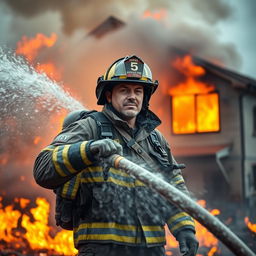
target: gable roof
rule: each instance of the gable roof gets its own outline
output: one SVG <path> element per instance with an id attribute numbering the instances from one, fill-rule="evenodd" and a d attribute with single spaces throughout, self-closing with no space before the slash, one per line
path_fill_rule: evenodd
<path id="1" fill-rule="evenodd" d="M 111 32 L 112 32 L 124 26 L 125 24 L 124 22 L 112 16 L 110 16 L 95 28 L 91 31 L 89 33 L 87 36 L 93 36 L 97 38 L 100 38 Z"/>
<path id="2" fill-rule="evenodd" d="M 194 63 L 203 67 L 209 72 L 224 79 L 229 81 L 234 88 L 244 90 L 249 93 L 256 94 L 256 79 L 250 78 L 246 76 L 218 65 L 206 60 L 196 56 L 192 55 L 192 58 Z M 110 16 L 90 32 L 87 36 L 93 36 L 99 39 L 111 32 L 121 28 L 127 24 L 114 16 Z M 176 47 L 170 46 L 170 51 L 175 53 L 179 55 L 191 55 L 189 52 Z"/>
<path id="3" fill-rule="evenodd" d="M 256 93 L 256 80 L 254 79 L 230 70 L 228 69 L 212 63 L 200 58 L 196 57 L 193 56 L 193 61 L 194 59 L 195 64 L 202 66 L 208 71 L 227 80 L 231 82 L 231 84 L 234 88 L 241 89 L 245 90 L 252 93 Z"/>
<path id="4" fill-rule="evenodd" d="M 193 62 L 197 65 L 201 66 L 207 71 L 228 81 L 229 81 L 234 88 L 239 89 L 245 90 L 247 92 L 255 94 L 256 92 L 256 79 L 251 78 L 247 76 L 237 73 L 239 72 L 232 71 L 227 68 L 221 66 L 191 54 L 187 51 L 179 49 L 175 47 L 171 47 L 171 51 L 172 51 L 177 54 L 182 56 L 187 55 L 191 55 Z"/>

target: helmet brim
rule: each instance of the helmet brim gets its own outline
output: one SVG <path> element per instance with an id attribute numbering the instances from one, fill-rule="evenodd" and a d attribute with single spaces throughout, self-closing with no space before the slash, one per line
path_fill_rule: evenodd
<path id="1" fill-rule="evenodd" d="M 116 80 L 112 79 L 113 80 L 103 80 L 99 82 L 96 88 L 96 95 L 100 95 L 97 102 L 98 105 L 103 105 L 108 102 L 106 102 L 105 92 L 107 91 L 111 91 L 114 86 L 118 84 L 127 83 L 139 84 L 143 85 L 146 93 L 150 94 L 150 96 L 155 92 L 158 86 L 158 82 L 157 81 L 153 82 L 143 80 L 133 79 L 120 79 Z M 97 92 L 100 90 L 101 90 L 101 92 Z"/>

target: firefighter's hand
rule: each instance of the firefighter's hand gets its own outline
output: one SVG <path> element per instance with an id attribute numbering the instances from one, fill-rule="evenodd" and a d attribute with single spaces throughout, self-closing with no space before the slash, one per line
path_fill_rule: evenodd
<path id="1" fill-rule="evenodd" d="M 109 139 L 100 139 L 102 140 L 98 140 L 91 143 L 90 148 L 91 153 L 95 156 L 96 160 L 98 158 L 102 158 L 107 157 L 113 154 L 117 154 L 121 155 L 123 154 L 123 150 L 121 145 L 113 140 Z"/>
<path id="2" fill-rule="evenodd" d="M 182 255 L 187 256 L 196 256 L 199 244 L 197 240 L 193 231 L 191 230 L 182 230 L 177 234 L 176 239 L 179 243 L 180 251 Z"/>

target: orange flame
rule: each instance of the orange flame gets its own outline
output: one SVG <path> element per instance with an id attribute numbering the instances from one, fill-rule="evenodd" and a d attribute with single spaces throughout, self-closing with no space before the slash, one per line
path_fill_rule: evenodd
<path id="1" fill-rule="evenodd" d="M 218 239 L 203 226 L 199 223 L 200 222 L 195 221 L 196 231 L 196 236 L 199 242 L 201 248 L 202 247 L 210 248 L 209 253 L 208 251 L 208 256 L 212 256 L 217 251 L 218 245 Z M 167 243 L 166 248 L 169 249 L 174 248 L 178 248 L 178 243 L 171 234 L 167 231 L 166 230 L 167 236 Z M 206 208 L 206 201 L 204 200 L 199 200 L 197 203 L 203 207 Z M 210 212 L 214 215 L 220 214 L 220 211 L 216 209 L 214 209 Z M 173 255 L 171 254 L 166 254 L 169 255 Z"/>
<path id="2" fill-rule="evenodd" d="M 49 203 L 43 198 L 37 198 L 36 201 L 37 207 L 29 210 L 32 215 L 34 220 L 32 221 L 28 215 L 24 214 L 17 210 L 14 210 L 12 205 L 4 207 L 0 203 L 0 235 L 1 239 L 8 243 L 12 244 L 14 248 L 26 247 L 26 244 L 28 244 L 32 250 L 41 250 L 39 249 L 49 250 L 60 255 L 74 255 L 77 251 L 73 246 L 72 232 L 63 230 L 59 232 L 53 237 L 49 234 L 53 231 L 53 228 L 48 225 L 48 219 L 49 215 L 50 207 Z M 26 208 L 30 200 L 22 198 L 14 201 L 19 203 L 22 209 Z M 19 221 L 21 224 L 21 228 L 25 229 L 25 232 L 16 231 L 19 230 Z"/>
<path id="3" fill-rule="evenodd" d="M 245 217 L 244 222 L 245 220 L 245 223 L 247 226 L 251 231 L 256 233 L 256 222 L 255 224 L 251 223 L 248 217 Z"/>
<path id="4" fill-rule="evenodd" d="M 17 43 L 16 52 L 17 54 L 22 55 L 27 59 L 30 64 L 34 64 L 33 63 L 35 59 L 39 54 L 39 51 L 43 49 L 44 48 L 48 48 L 53 47 L 57 40 L 57 35 L 53 32 L 50 37 L 48 37 L 40 33 L 39 33 L 34 37 L 36 38 L 28 38 L 24 35 L 21 40 Z M 36 64 L 35 69 L 40 73 L 44 72 L 44 74 L 45 72 L 49 78 L 56 80 L 60 80 L 61 76 L 60 72 L 52 62 L 46 62 L 48 63 L 44 63 Z"/>
<path id="5" fill-rule="evenodd" d="M 7 242 L 15 242 L 18 240 L 16 236 L 14 231 L 18 224 L 18 221 L 21 216 L 21 214 L 18 210 L 14 210 L 12 205 L 7 206 L 3 209 L 2 210 L 2 205 L 1 203 L 0 214 L 0 235 L 1 239 Z M 0 198 L 0 202 L 2 200 L 1 196 Z"/>
<path id="6" fill-rule="evenodd" d="M 191 56 L 188 55 L 183 58 L 176 59 L 172 65 L 186 77 L 184 82 L 176 85 L 169 89 L 169 94 L 172 95 L 172 104 L 173 132 L 177 134 L 193 133 L 198 132 L 214 132 L 219 131 L 219 97 L 215 90 L 215 86 L 198 81 L 197 78 L 205 74 L 205 70 L 201 67 L 193 64 Z"/>
<path id="7" fill-rule="evenodd" d="M 161 9 L 157 10 L 153 12 L 149 10 L 145 10 L 142 16 L 142 18 L 147 19 L 145 18 L 150 18 L 158 21 L 160 20 L 164 20 L 162 19 L 166 18 L 167 14 L 167 11 L 164 9 Z"/>
<path id="8" fill-rule="evenodd" d="M 41 48 L 46 47 L 52 47 L 55 43 L 57 39 L 57 35 L 54 33 L 52 33 L 50 37 L 46 37 L 46 36 L 40 33 L 38 33 L 35 38 L 33 38 L 29 39 L 28 37 L 24 36 L 22 38 L 17 44 L 16 51 L 17 54 L 25 56 L 26 58 L 30 63 L 35 59 L 38 54 L 38 52 Z"/>
<path id="9" fill-rule="evenodd" d="M 214 252 L 217 252 L 218 248 L 216 247 L 212 247 L 210 251 L 208 252 L 208 256 L 212 256 L 216 253 Z"/>
<path id="10" fill-rule="evenodd" d="M 49 122 L 53 127 L 56 127 L 56 131 L 59 133 L 62 129 L 63 122 L 68 113 L 69 112 L 65 109 L 61 109 L 57 114 L 57 115 L 52 116 Z"/>
<path id="11" fill-rule="evenodd" d="M 42 138 L 40 136 L 36 136 L 33 141 L 34 144 L 36 145 L 40 142 Z"/>
<path id="12" fill-rule="evenodd" d="M 47 76 L 54 80 L 59 81 L 61 78 L 61 74 L 60 72 L 53 63 L 49 62 L 47 63 L 37 64 L 36 69 L 39 73 L 42 73 L 43 72 L 47 74 Z"/>
<path id="13" fill-rule="evenodd" d="M 0 165 L 6 165 L 8 162 L 9 158 L 8 154 L 0 154 Z"/>

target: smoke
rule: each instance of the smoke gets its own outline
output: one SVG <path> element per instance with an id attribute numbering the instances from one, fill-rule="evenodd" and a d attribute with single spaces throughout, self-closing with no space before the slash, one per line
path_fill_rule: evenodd
<path id="1" fill-rule="evenodd" d="M 213 1 L 209 0 L 201 1 L 197 0 L 187 1 L 166 1 L 168 0 L 154 1 L 123 1 L 114 0 L 106 1 L 96 0 L 92 1 L 86 0 L 81 0 L 73 1 L 65 0 L 60 3 L 59 1 L 41 0 L 36 1 L 28 0 L 14 1 L 16 0 L 5 0 L 1 4 L 6 11 L 2 13 L 1 20 L 5 21 L 3 27 L 9 26 L 10 30 L 15 33 L 8 33 L 4 41 L 8 44 L 13 46 L 22 35 L 32 36 L 38 32 L 48 34 L 55 32 L 68 38 L 73 37 L 79 29 L 86 34 L 102 22 L 111 15 L 113 15 L 122 20 L 130 27 L 129 41 L 118 40 L 123 44 L 123 48 L 129 47 L 128 42 L 133 41 L 140 42 L 146 33 L 147 40 L 155 42 L 158 48 L 163 43 L 180 47 L 193 52 L 201 57 L 208 59 L 217 59 L 229 67 L 235 69 L 241 67 L 241 59 L 234 45 L 220 42 L 220 34 L 215 25 L 233 17 L 234 9 L 223 0 L 219 0 Z M 167 15 L 161 19 L 161 25 L 148 28 L 146 24 L 141 18 L 145 10 L 149 10 L 153 13 L 164 9 Z M 4 33 L 8 29 L 2 29 Z M 116 44 L 113 40 L 111 44 Z M 17 37 L 13 36 L 17 33 Z M 162 42 L 163 38 L 166 42 Z"/>
<path id="2" fill-rule="evenodd" d="M 159 0 L 161 1 L 146 0 L 138 2 L 133 0 L 131 1 L 124 1 L 112 0 L 104 2 L 100 0 L 79 0 L 75 1 L 63 0 L 60 5 L 59 0 L 40 0 L 36 1 L 30 0 L 22 0 L 18 1 L 12 0 L 4 0 L 14 12 L 25 17 L 33 17 L 39 14 L 49 11 L 58 11 L 61 15 L 63 22 L 63 27 L 65 32 L 69 33 L 80 27 L 85 27 L 90 28 L 91 25 L 95 24 L 99 16 L 102 19 L 114 14 L 119 13 L 120 17 L 125 17 L 127 13 L 135 13 L 137 8 L 141 13 L 146 9 L 153 9 L 166 8 L 173 12 L 177 12 L 181 11 L 182 16 L 179 18 L 182 19 L 185 15 L 184 10 L 188 9 L 191 15 L 196 15 L 203 20 L 209 23 L 215 23 L 221 20 L 229 18 L 232 13 L 232 8 L 222 0 L 213 1 L 209 0 L 202 1 L 198 0 L 193 0 L 188 2 L 183 0 L 177 1 Z"/>
<path id="3" fill-rule="evenodd" d="M 153 71 L 154 79 L 160 80 L 160 88 L 158 96 L 153 98 L 152 106 L 162 106 L 164 101 L 168 102 L 169 98 L 166 94 L 166 76 L 170 74 L 170 47 L 172 46 L 180 48 L 211 61 L 216 60 L 232 68 L 238 68 L 241 64 L 241 59 L 234 45 L 230 43 L 223 43 L 219 38 L 219 33 L 215 25 L 232 17 L 233 9 L 221 0 L 213 1 L 209 0 L 173 1 L 162 0 L 158 1 L 126 1 L 114 0 L 106 1 L 96 0 L 92 1 L 80 0 L 75 1 L 41 0 L 36 1 L 28 0 L 5 0 L 0 3 L 0 42 L 14 48 L 23 35 L 32 37 L 39 32 L 48 35 L 54 32 L 59 36 L 55 47 L 40 50 L 33 65 L 51 60 L 61 72 L 65 87 L 70 89 L 79 101 L 85 103 L 88 109 L 100 109 L 96 104 L 95 89 L 97 78 L 104 73 L 111 63 L 122 56 L 136 54 L 148 63 Z M 32 150 L 30 150 L 34 136 L 47 134 L 46 124 L 52 114 L 49 109 L 40 115 L 34 113 L 36 107 L 33 101 L 27 100 L 23 93 L 17 94 L 16 106 L 8 107 L 9 119 L 5 118 L 5 123 L 11 122 L 7 129 L 3 131 L 0 138 L 2 148 L 0 154 L 7 154 L 11 159 L 15 159 L 13 164 L 8 166 L 5 172 L 10 172 L 9 176 L 5 173 L 4 177 L 9 177 L 8 181 L 13 180 L 15 175 L 20 176 L 19 159 L 27 158 L 29 162 L 24 168 L 29 177 L 31 177 L 31 162 L 40 148 L 34 145 Z M 113 15 L 125 22 L 125 26 L 99 39 L 86 35 L 93 29 L 106 19 L 109 15 Z M 150 10 L 152 14 L 160 12 L 164 16 L 157 20 L 150 18 L 143 18 L 144 10 Z M 6 99 L 6 93 L 2 90 L 3 96 L 0 105 L 5 106 L 14 99 Z M 165 115 L 162 110 L 155 108 L 161 119 L 165 119 Z M 16 143 L 6 138 L 15 135 Z M 16 178 L 14 187 L 18 186 L 20 180 Z M 19 123 L 13 124 L 13 114 Z M 18 140 L 25 133 L 22 143 Z M 42 124 L 40 129 L 36 129 Z"/>

